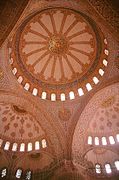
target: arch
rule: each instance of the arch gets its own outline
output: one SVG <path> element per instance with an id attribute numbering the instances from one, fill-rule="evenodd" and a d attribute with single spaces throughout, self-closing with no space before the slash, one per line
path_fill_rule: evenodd
<path id="1" fill-rule="evenodd" d="M 40 148 L 40 143 L 41 142 L 37 141 L 35 143 L 35 150 L 39 150 Z"/>
<path id="2" fill-rule="evenodd" d="M 46 92 L 42 92 L 41 98 L 44 99 L 46 99 L 47 95 L 47 93 Z"/>
<path id="3" fill-rule="evenodd" d="M 20 148 L 20 152 L 24 152 L 25 150 L 25 143 L 21 143 Z"/>
<path id="4" fill-rule="evenodd" d="M 102 145 L 107 145 L 107 141 L 106 137 L 102 137 Z"/>
<path id="5" fill-rule="evenodd" d="M 75 96 L 73 91 L 71 91 L 70 90 L 69 95 L 70 100 L 75 99 Z"/>
<path id="6" fill-rule="evenodd" d="M 38 93 L 38 89 L 36 88 L 34 88 L 32 94 L 35 96 L 37 96 Z"/>
<path id="7" fill-rule="evenodd" d="M 113 173 L 112 172 L 111 166 L 108 162 L 106 165 L 105 163 L 105 170 L 107 174 Z"/>
<path id="8" fill-rule="evenodd" d="M 91 136 L 88 136 L 88 144 L 91 145 L 92 145 L 92 142 L 93 140 Z"/>
<path id="9" fill-rule="evenodd" d="M 28 83 L 26 83 L 24 87 L 24 89 L 28 91 L 30 87 L 30 84 Z"/>
<path id="10" fill-rule="evenodd" d="M 93 81 L 96 85 L 97 84 L 99 83 L 99 79 L 97 77 L 93 77 Z"/>
<path id="11" fill-rule="evenodd" d="M 47 147 L 47 143 L 45 139 L 42 139 L 41 144 L 42 142 L 42 148 L 46 148 Z"/>
<path id="12" fill-rule="evenodd" d="M 61 99 L 61 101 L 65 101 L 66 98 L 64 93 L 61 93 L 60 97 Z"/>
<path id="13" fill-rule="evenodd" d="M 81 88 L 78 89 L 79 96 L 85 95 L 84 94 L 83 89 Z"/>
<path id="14" fill-rule="evenodd" d="M 57 94 L 53 93 L 51 95 L 51 101 L 56 101 L 56 95 Z"/>
<path id="15" fill-rule="evenodd" d="M 12 150 L 13 151 L 17 151 L 18 144 L 17 143 L 13 143 Z"/>
<path id="16" fill-rule="evenodd" d="M 99 71 L 99 73 L 102 77 L 104 74 L 104 70 L 100 68 Z"/>
<path id="17" fill-rule="evenodd" d="M 119 172 L 119 160 L 118 160 L 114 162 L 116 168 Z"/>
<path id="18" fill-rule="evenodd" d="M 109 141 L 111 145 L 115 144 L 115 141 L 113 136 L 109 136 Z"/>
<path id="19" fill-rule="evenodd" d="M 88 83 L 87 82 L 86 87 L 88 91 L 92 90 L 92 87 L 90 83 Z"/>
<path id="20" fill-rule="evenodd" d="M 27 149 L 28 151 L 32 151 L 32 143 L 30 141 L 28 144 L 28 148 Z"/>
<path id="21" fill-rule="evenodd" d="M 6 167 L 4 168 L 2 168 L 0 177 L 3 178 L 7 176 L 8 171 Z"/>
<path id="22" fill-rule="evenodd" d="M 6 141 L 8 142 L 5 143 L 4 150 L 9 150 L 10 146 L 10 142 Z"/>
<path id="23" fill-rule="evenodd" d="M 23 170 L 20 168 L 18 168 L 15 175 L 16 177 L 16 178 L 20 179 L 22 176 Z"/>
<path id="24" fill-rule="evenodd" d="M 100 164 L 96 164 L 95 167 L 96 173 L 99 174 L 101 173 L 101 165 Z"/>
<path id="25" fill-rule="evenodd" d="M 94 142 L 95 140 L 95 145 L 99 145 L 99 138 L 97 137 L 95 137 L 95 138 Z"/>

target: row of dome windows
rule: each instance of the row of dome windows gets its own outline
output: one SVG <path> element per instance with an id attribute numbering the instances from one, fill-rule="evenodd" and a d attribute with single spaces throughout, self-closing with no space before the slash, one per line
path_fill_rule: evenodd
<path id="1" fill-rule="evenodd" d="M 21 151 L 19 152 L 24 152 L 27 145 L 27 150 L 28 151 L 32 151 L 33 149 L 33 144 L 30 142 L 26 145 L 25 143 L 21 143 L 20 146 L 19 150 Z M 47 143 L 45 139 L 42 139 L 41 143 L 38 141 L 35 142 L 35 150 L 39 150 L 41 148 L 39 147 L 46 148 L 47 147 Z M 13 143 L 12 146 L 12 151 L 17 151 L 18 149 L 18 144 L 17 143 Z M 10 142 L 6 142 L 4 146 L 4 150 L 9 150 L 10 148 Z M 1 140 L 0 138 L 0 148 L 2 146 L 3 142 L 2 138 Z"/>
<path id="2" fill-rule="evenodd" d="M 8 172 L 7 168 L 3 168 L 0 173 L 1 180 L 3 177 L 3 179 L 8 176 Z M 24 179 L 27 180 L 31 180 L 32 176 L 32 172 L 29 170 L 27 170 L 24 174 Z M 16 179 L 20 179 L 21 178 L 23 174 L 23 170 L 21 168 L 17 169 L 17 170 L 15 174 Z"/>
<path id="3" fill-rule="evenodd" d="M 108 163 L 104 165 L 105 169 L 105 171 L 107 174 L 111 174 L 112 173 L 112 169 L 116 169 L 118 172 L 119 170 L 119 160 L 118 160 L 114 162 L 114 167 L 112 168 L 110 164 Z M 96 164 L 95 166 L 95 170 L 97 174 L 101 174 L 102 172 L 102 168 L 100 164 Z"/>
<path id="4" fill-rule="evenodd" d="M 70 91 L 69 94 L 69 98 L 70 100 L 75 99 L 75 95 L 73 91 Z M 60 97 L 61 101 L 65 101 L 66 99 L 66 97 L 64 93 L 61 93 Z M 87 83 L 86 86 L 87 91 L 88 91 L 92 90 L 92 87 L 90 83 Z M 36 96 L 38 95 L 38 89 L 36 88 L 34 88 L 32 92 L 33 95 Z M 84 92 L 82 88 L 79 88 L 78 91 L 79 96 L 80 96 L 84 95 Z M 56 101 L 56 95 L 57 94 L 53 93 L 51 95 L 51 101 Z M 99 83 L 99 79 L 97 77 L 93 77 L 93 81 L 96 85 L 97 84 Z M 42 92 L 41 98 L 44 99 L 48 98 L 47 97 L 47 93 L 46 92 Z M 30 84 L 28 83 L 26 83 L 24 87 L 24 89 L 28 91 L 30 87 Z M 23 79 L 23 77 L 21 76 L 19 76 L 18 79 L 17 79 L 20 84 L 22 83 Z M 99 73 L 102 77 L 104 74 L 104 70 L 100 68 L 99 71 Z M 14 75 L 17 73 L 17 69 L 15 67 L 12 71 Z M 104 59 L 103 62 L 104 65 L 107 66 L 107 62 L 108 63 L 106 59 Z"/>
<path id="5" fill-rule="evenodd" d="M 119 142 L 119 134 L 116 134 L 116 135 L 115 139 L 113 136 L 109 136 L 108 140 L 106 137 L 102 137 L 100 140 L 99 137 L 95 137 L 93 138 L 92 136 L 88 136 L 88 144 L 90 145 L 94 144 L 95 145 L 107 145 L 109 141 L 109 144 L 113 145 L 114 144 L 117 142 Z"/>

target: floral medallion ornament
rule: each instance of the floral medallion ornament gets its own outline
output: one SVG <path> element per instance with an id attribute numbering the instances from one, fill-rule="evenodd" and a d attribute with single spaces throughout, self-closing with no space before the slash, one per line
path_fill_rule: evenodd
<path id="1" fill-rule="evenodd" d="M 70 119 L 71 115 L 71 114 L 70 110 L 65 108 L 66 109 L 59 110 L 59 111 L 58 115 L 60 119 L 64 121 L 68 121 Z"/>
<path id="2" fill-rule="evenodd" d="M 112 96 L 107 99 L 103 101 L 102 106 L 104 108 L 106 108 L 112 106 L 115 102 L 115 98 L 116 97 Z"/>
<path id="3" fill-rule="evenodd" d="M 11 63 L 14 75 L 19 79 L 20 76 L 23 79 L 17 80 L 24 86 L 28 81 L 31 87 L 29 89 L 31 92 L 35 86 L 39 90 L 37 91 L 41 92 L 43 88 L 50 92 L 53 91 L 57 94 L 59 90 L 65 91 L 69 91 L 70 86 L 78 88 L 77 87 L 82 84 L 90 78 L 93 78 L 95 72 L 100 66 L 104 66 L 102 62 L 102 58 L 106 58 L 104 51 L 107 45 L 102 41 L 104 37 L 102 33 L 96 25 L 93 20 L 88 17 L 84 14 L 71 9 L 65 8 L 55 8 L 51 8 L 45 9 L 32 15 L 26 19 L 18 29 L 10 44 L 11 46 L 10 58 L 12 61 Z"/>

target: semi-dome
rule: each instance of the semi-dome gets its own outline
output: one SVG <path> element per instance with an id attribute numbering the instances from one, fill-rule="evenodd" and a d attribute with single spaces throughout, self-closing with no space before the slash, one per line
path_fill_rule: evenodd
<path id="1" fill-rule="evenodd" d="M 16 151 L 20 152 L 38 150 L 42 147 L 43 148 L 47 147 L 47 143 L 45 137 L 46 136 L 44 131 L 41 126 L 39 122 L 34 115 L 30 112 L 29 112 L 23 107 L 14 103 L 12 103 L 0 102 L 0 122 L 1 126 L 0 137 L 0 147 L 6 151 L 10 150 L 11 151 Z"/>

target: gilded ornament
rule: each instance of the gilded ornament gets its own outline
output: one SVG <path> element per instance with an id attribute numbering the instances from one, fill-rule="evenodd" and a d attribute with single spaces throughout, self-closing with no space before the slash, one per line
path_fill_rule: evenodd
<path id="1" fill-rule="evenodd" d="M 113 105 L 115 101 L 115 97 L 113 96 L 111 97 L 110 97 L 104 101 L 103 102 L 101 106 L 104 108 L 105 108 L 109 107 Z"/>

